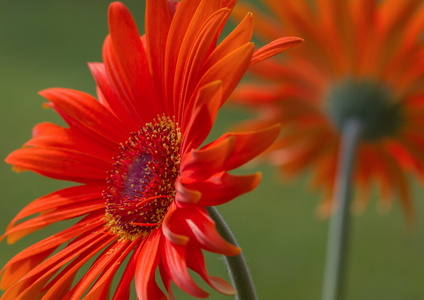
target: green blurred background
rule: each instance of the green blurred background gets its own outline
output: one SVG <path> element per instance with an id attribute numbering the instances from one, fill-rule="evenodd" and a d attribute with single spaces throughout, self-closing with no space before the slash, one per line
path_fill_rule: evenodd
<path id="1" fill-rule="evenodd" d="M 1 138 L 0 157 L 4 158 L 13 150 L 18 148 L 31 137 L 31 127 L 40 121 L 51 121 L 63 124 L 52 110 L 42 108 L 43 99 L 37 95 L 38 91 L 51 87 L 67 87 L 95 94 L 95 86 L 86 64 L 89 61 L 101 61 L 102 42 L 107 34 L 107 10 L 109 1 L 92 0 L 56 1 L 22 1 L 2 0 L 0 11 L 0 134 Z M 260 299 L 320 299 L 327 230 L 327 222 L 317 219 L 314 214 L 319 195 L 307 188 L 307 175 L 294 182 L 279 183 L 276 171 L 265 166 L 241 172 L 263 171 L 263 180 L 258 189 L 219 208 L 237 238 L 251 269 Z M 419 223 L 413 231 L 406 228 L 398 204 L 386 215 L 377 214 L 375 197 L 365 214 L 354 218 L 351 228 L 351 242 L 346 299 L 424 299 L 424 245 L 423 232 L 424 206 L 421 186 L 411 177 L 411 182 Z M 70 184 L 49 179 L 27 172 L 18 174 L 12 171 L 10 166 L 2 162 L 0 168 L 0 229 L 2 233 L 15 214 L 32 200 Z M 13 245 L 8 245 L 4 240 L 0 245 L 0 266 L 4 265 L 14 254 L 44 237 L 66 227 L 71 221 L 55 225 L 25 238 Z M 231 110 L 224 110 L 220 114 L 211 137 L 217 137 L 230 125 L 230 121 L 246 118 L 245 114 Z M 216 255 L 207 255 L 207 262 L 210 274 L 228 278 L 222 258 Z M 141 33 L 144 20 L 144 1 L 123 1 L 130 9 L 135 17 Z M 193 299 L 175 287 L 176 299 Z M 210 299 L 231 299 L 208 289 L 211 293 Z"/>

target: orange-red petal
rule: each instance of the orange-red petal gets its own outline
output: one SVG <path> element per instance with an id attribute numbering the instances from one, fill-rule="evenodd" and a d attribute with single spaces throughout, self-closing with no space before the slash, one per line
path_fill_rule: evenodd
<path id="1" fill-rule="evenodd" d="M 61 149 L 61 150 L 52 149 L 30 148 L 23 148 L 14 151 L 6 158 L 6 162 L 16 167 L 20 170 L 30 170 L 45 176 L 57 179 L 74 181 L 84 183 L 92 182 L 96 180 L 104 180 L 106 176 L 107 172 L 110 168 L 110 164 L 91 156 L 73 151 Z"/>
<path id="2" fill-rule="evenodd" d="M 202 206 L 214 206 L 223 204 L 243 194 L 251 191 L 257 187 L 261 179 L 261 173 L 240 176 L 232 175 L 226 172 L 221 172 L 202 182 L 197 182 L 187 185 L 187 189 L 194 190 L 201 194 L 201 197 L 198 204 Z"/>
<path id="3" fill-rule="evenodd" d="M 257 156 L 269 147 L 274 141 L 277 137 L 281 129 L 281 125 L 277 125 L 253 132 L 241 133 L 229 133 L 222 136 L 219 140 L 223 139 L 227 139 L 228 137 L 232 137 L 235 139 L 234 148 L 230 156 L 226 161 L 223 170 L 231 170 L 236 168 L 244 164 L 252 159 Z"/>
<path id="4" fill-rule="evenodd" d="M 218 140 L 201 149 L 188 152 L 182 159 L 181 166 L 181 174 L 182 182 L 186 183 L 203 180 L 222 170 L 225 162 L 232 153 L 235 146 L 235 138 L 232 136 L 227 136 Z"/>
<path id="5" fill-rule="evenodd" d="M 182 154 L 192 149 L 200 146 L 204 141 L 210 132 L 211 128 L 212 128 L 222 101 L 222 81 L 216 81 L 201 87 L 197 93 L 193 111 L 186 111 L 182 123 L 182 131 L 184 132 L 183 143 L 181 146 Z"/>
<path id="6" fill-rule="evenodd" d="M 155 230 L 146 240 L 143 244 L 138 257 L 136 265 L 135 276 L 135 283 L 138 299 L 143 300 L 157 299 L 160 300 L 166 300 L 166 297 L 156 284 L 155 277 L 155 271 L 157 266 L 158 266 L 160 254 L 160 250 L 159 246 L 161 241 L 161 234 L 159 230 Z"/>
<path id="7" fill-rule="evenodd" d="M 50 101 L 50 105 L 59 113 L 70 126 L 74 126 L 83 132 L 112 148 L 116 150 L 116 145 L 127 139 L 128 135 L 126 129 L 121 122 L 93 97 L 90 95 L 79 91 L 61 88 L 52 88 L 40 92 L 41 95 Z"/>
<path id="8" fill-rule="evenodd" d="M 116 60 L 116 65 L 119 69 L 119 76 L 122 87 L 129 99 L 129 103 L 133 109 L 132 113 L 138 115 L 143 123 L 149 122 L 164 110 L 160 107 L 155 94 L 148 64 L 147 57 L 134 21 L 128 9 L 121 2 L 113 2 L 109 8 L 109 21 L 110 39 L 113 49 L 114 57 Z"/>
<path id="9" fill-rule="evenodd" d="M 298 44 L 303 41 L 303 39 L 296 37 L 283 37 L 278 39 L 277 39 L 255 51 L 252 56 L 252 61 L 251 59 L 250 65 L 252 65 L 259 62 L 271 57 L 284 51 Z"/>
<path id="10" fill-rule="evenodd" d="M 161 256 L 163 265 L 166 272 L 175 283 L 179 287 L 186 292 L 191 295 L 198 298 L 206 298 L 209 294 L 203 290 L 194 282 L 189 273 L 186 262 L 186 246 L 179 245 L 173 243 L 167 239 L 162 239 L 160 248 L 161 252 Z"/>

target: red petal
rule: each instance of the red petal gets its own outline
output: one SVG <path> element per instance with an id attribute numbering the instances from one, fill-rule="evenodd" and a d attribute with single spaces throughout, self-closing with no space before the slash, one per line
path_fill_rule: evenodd
<path id="1" fill-rule="evenodd" d="M 252 36 L 253 30 L 253 22 L 252 13 L 248 13 L 242 21 L 216 48 L 211 54 L 205 63 L 206 64 L 202 67 L 206 70 L 211 67 L 228 54 L 249 42 L 250 42 Z"/>
<path id="2" fill-rule="evenodd" d="M 146 54 L 143 46 L 135 23 L 128 9 L 121 2 L 115 2 L 110 5 L 109 12 L 109 21 L 110 39 L 113 46 L 113 53 L 115 57 L 118 69 L 113 71 L 118 72 L 115 76 L 119 77 L 121 86 L 126 93 L 130 102 L 126 104 L 134 110 L 130 111 L 136 115 L 140 115 L 142 121 L 145 123 L 152 121 L 157 115 L 163 113 L 163 108 L 160 108 L 154 92 L 153 86 Z"/>
<path id="3" fill-rule="evenodd" d="M 234 256 L 239 254 L 241 250 L 237 247 L 226 241 L 218 232 L 215 225 L 215 222 L 210 218 L 205 209 L 202 209 L 197 206 L 188 206 L 183 208 L 177 209 L 170 220 L 169 224 L 170 230 L 173 230 L 179 234 L 183 234 L 189 237 L 191 243 L 208 251 L 229 256 Z"/>
<path id="4" fill-rule="evenodd" d="M 202 298 L 206 298 L 209 294 L 203 290 L 194 282 L 189 273 L 186 263 L 186 246 L 177 245 L 172 243 L 167 239 L 163 239 L 160 247 L 161 253 L 161 257 L 165 271 L 169 275 L 176 285 L 189 294 L 195 297 Z"/>
<path id="5" fill-rule="evenodd" d="M 203 180 L 218 172 L 222 171 L 224 163 L 232 153 L 235 146 L 235 140 L 231 135 L 214 142 L 199 150 L 193 150 L 184 155 L 181 162 L 181 176 L 183 184 Z"/>
<path id="6" fill-rule="evenodd" d="M 56 275 L 54 279 L 50 281 L 48 285 L 44 288 L 47 292 L 44 297 L 47 299 L 66 299 L 70 297 L 70 295 L 75 298 L 74 292 L 75 288 L 70 292 L 69 292 L 72 285 L 74 279 L 77 273 L 82 266 L 98 252 L 96 251 L 90 251 L 86 250 L 86 252 L 81 254 L 75 259 L 65 268 L 57 275 Z M 104 248 L 101 246 L 96 249 L 98 250 Z M 102 299 L 101 297 L 96 299 Z M 107 297 L 102 297 L 105 299 Z M 79 281 L 77 285 L 79 285 Z"/>
<path id="7" fill-rule="evenodd" d="M 160 275 L 164 286 L 166 288 L 170 300 L 175 300 L 171 287 L 172 287 L 171 285 L 172 281 L 170 276 L 167 272 L 165 267 L 163 261 L 160 261 L 159 266 Z"/>
<path id="8" fill-rule="evenodd" d="M 100 216 L 88 216 L 78 223 L 69 228 L 47 238 L 27 248 L 16 255 L 6 264 L 0 272 L 0 276 L 4 272 L 1 283 L 1 288 L 6 289 L 13 283 L 26 274 L 41 262 L 60 245 L 68 241 L 85 232 L 88 232 L 103 225 L 104 221 L 98 218 Z"/>
<path id="9" fill-rule="evenodd" d="M 253 51 L 253 43 L 246 43 L 230 53 L 216 63 L 207 70 L 200 80 L 198 84 L 197 89 L 209 83 L 217 80 L 221 80 L 223 84 L 223 94 L 221 106 L 225 102 L 238 83 L 245 73 L 249 65 Z"/>
<path id="10" fill-rule="evenodd" d="M 189 1 L 183 1 L 179 6 L 172 20 L 169 30 L 168 37 L 166 43 L 164 76 L 167 101 L 173 110 L 173 94 L 174 82 L 176 74 L 176 65 L 183 39 L 188 29 L 188 27 L 201 1 L 199 0 L 193 0 Z M 174 111 L 172 110 L 172 115 L 174 115 Z"/>
<path id="11" fill-rule="evenodd" d="M 210 286 L 219 292 L 223 294 L 231 296 L 236 294 L 236 292 L 230 284 L 224 280 L 218 277 L 208 275 L 207 271 L 205 266 L 204 259 L 201 249 L 196 247 L 190 244 L 187 248 L 187 266 L 194 271 L 200 275 Z"/>
<path id="12" fill-rule="evenodd" d="M 24 146 L 30 146 L 40 148 L 51 148 L 66 149 L 86 154 L 109 163 L 113 163 L 113 157 L 117 155 L 117 149 L 112 149 L 99 142 L 75 128 L 64 128 L 52 123 L 45 122 L 36 125 L 33 129 L 33 138 L 26 142 Z"/>
<path id="13" fill-rule="evenodd" d="M 131 256 L 131 257 L 118 284 L 113 297 L 112 300 L 129 300 L 131 295 L 130 288 L 132 281 L 134 277 L 136 260 L 138 258 L 135 253 Z"/>
<path id="14" fill-rule="evenodd" d="M 209 217 L 205 211 L 203 212 L 197 207 L 194 212 L 185 214 L 185 219 L 190 230 L 195 240 L 200 244 L 202 248 L 208 251 L 225 255 L 230 256 L 235 256 L 239 254 L 241 250 L 237 247 L 228 242 L 223 238 L 221 236 L 216 229 L 215 222 Z"/>
<path id="15" fill-rule="evenodd" d="M 181 147 L 183 153 L 200 146 L 208 135 L 214 123 L 222 101 L 222 81 L 215 81 L 199 89 L 196 98 L 193 111 L 189 110 L 186 113 L 183 118 L 182 125 L 182 132 L 184 132 L 183 143 Z"/>
<path id="16" fill-rule="evenodd" d="M 96 82 L 98 87 L 103 95 L 105 100 L 116 116 L 121 120 L 125 120 L 125 124 L 129 131 L 137 131 L 140 125 L 137 119 L 133 113 L 130 105 L 129 107 L 122 97 L 120 98 L 114 88 L 114 85 L 109 78 L 106 71 L 104 63 L 88 63 L 89 67 Z"/>
<path id="17" fill-rule="evenodd" d="M 16 241 L 22 237 L 56 222 L 73 218 L 81 216 L 88 213 L 93 212 L 97 210 L 103 211 L 105 206 L 104 199 L 99 199 L 97 200 L 89 201 L 82 206 L 81 204 L 70 205 L 62 208 L 59 210 L 47 213 L 41 215 L 20 223 L 9 230 L 7 232 L 9 242 L 12 243 Z"/>
<path id="18" fill-rule="evenodd" d="M 31 257 L 24 260 L 19 258 L 19 263 L 14 262 L 13 264 L 9 263 L 5 266 L 0 274 L 3 272 L 1 283 L 1 289 L 4 290 L 8 289 L 11 285 L 21 278 L 31 270 L 38 265 L 48 257 L 59 245 L 55 245 L 44 251 L 39 251 L 35 254 L 32 254 Z"/>
<path id="19" fill-rule="evenodd" d="M 135 245 L 128 240 L 126 241 L 118 241 L 112 244 L 101 253 L 89 269 L 73 288 L 71 292 L 72 298 L 81 299 L 86 290 L 98 279 L 84 299 L 89 299 L 89 294 L 91 298 L 94 294 L 103 292 L 102 285 L 113 279 L 113 275 L 116 271 L 120 264 L 125 258 L 128 253 L 132 248 L 130 244 Z M 104 298 L 97 297 L 96 299 L 103 299 Z M 104 273 L 100 275 L 103 271 Z"/>
<path id="20" fill-rule="evenodd" d="M 40 92 L 40 94 L 52 103 L 52 107 L 62 116 L 69 125 L 77 128 L 83 132 L 96 139 L 101 143 L 117 150 L 119 144 L 128 138 L 128 132 L 121 122 L 93 97 L 85 93 L 79 91 L 61 88 L 52 88 Z"/>
<path id="21" fill-rule="evenodd" d="M 202 206 L 214 206 L 223 204 L 243 194 L 251 191 L 257 187 L 261 179 L 261 174 L 258 173 L 250 175 L 240 176 L 231 175 L 226 172 L 222 172 L 211 177 L 207 180 L 202 182 L 197 182 L 187 185 L 186 189 L 197 191 L 202 195 L 198 204 Z"/>
<path id="22" fill-rule="evenodd" d="M 197 191 L 188 189 L 181 183 L 181 177 L 176 180 L 175 188 L 176 192 L 175 201 L 179 204 L 189 203 L 190 204 L 197 204 L 201 198 L 201 193 Z"/>
<path id="23" fill-rule="evenodd" d="M 168 33 L 172 18 L 169 6 L 169 1 L 165 0 L 148 0 L 146 3 L 145 25 L 146 29 L 146 43 L 147 45 L 146 50 L 152 76 L 158 98 L 164 108 L 167 115 L 172 115 L 172 111 L 165 99 L 164 80 L 163 73 L 164 75 L 165 54 L 166 42 L 168 35 Z"/>
<path id="24" fill-rule="evenodd" d="M 200 29 L 196 27 L 196 33 L 192 38 L 187 32 L 178 59 L 176 70 L 176 74 L 177 74 L 174 85 L 174 101 L 175 115 L 177 116 L 177 120 L 180 120 L 182 114 L 192 111 L 194 97 L 193 92 L 199 79 L 200 79 L 202 67 L 210 51 L 211 46 L 213 46 L 216 41 L 219 29 L 228 16 L 230 11 L 225 8 L 216 11 L 205 20 L 202 20 Z M 212 3 L 215 1 L 210 1 L 208 3 Z M 192 24 L 190 24 L 190 28 L 192 28 Z M 209 1 L 203 1 L 203 3 Z"/>
<path id="25" fill-rule="evenodd" d="M 303 41 L 303 39 L 296 37 L 283 37 L 278 39 L 277 39 L 257 50 L 253 53 L 252 59 L 250 63 L 250 65 L 252 65 L 282 52 L 298 44 Z"/>
<path id="26" fill-rule="evenodd" d="M 244 164 L 252 159 L 257 156 L 269 147 L 274 141 L 280 133 L 281 125 L 277 125 L 253 132 L 241 133 L 229 133 L 224 135 L 217 140 L 226 139 L 230 136 L 235 139 L 235 145 L 231 155 L 225 163 L 224 170 L 231 170 L 236 168 Z"/>
<path id="27" fill-rule="evenodd" d="M 14 151 L 6 158 L 6 162 L 15 166 L 20 170 L 30 170 L 45 176 L 57 179 L 74 181 L 84 183 L 92 182 L 95 180 L 100 180 L 104 181 L 107 175 L 107 171 L 111 168 L 111 164 L 97 158 L 73 151 L 61 149 L 23 148 Z"/>
<path id="28" fill-rule="evenodd" d="M 7 228 L 8 231 L 13 227 L 16 222 L 28 216 L 45 211 L 68 205 L 80 203 L 79 204 L 89 201 L 102 198 L 102 192 L 105 187 L 101 185 L 84 185 L 82 186 L 76 186 L 60 190 L 44 196 L 32 202 L 19 212 L 10 223 Z"/>
<path id="29" fill-rule="evenodd" d="M 158 229 L 152 232 L 152 233 L 141 247 L 140 253 L 138 257 L 135 274 L 135 283 L 137 295 L 139 300 L 149 300 L 153 299 L 162 300 L 166 300 L 166 296 L 164 294 L 156 284 L 155 275 L 155 271 L 159 263 L 159 259 L 160 253 L 159 245 L 161 240 L 161 233 Z"/>
<path id="30" fill-rule="evenodd" d="M 186 236 L 174 233 L 170 228 L 169 225 L 173 215 L 177 209 L 175 203 L 173 202 L 168 209 L 168 211 L 163 220 L 162 227 L 161 226 L 164 235 L 167 239 L 171 241 L 175 244 L 185 245 L 187 244 L 189 240 Z"/>
<path id="31" fill-rule="evenodd" d="M 81 255 L 76 258 L 67 266 L 52 280 L 43 288 L 43 293 L 45 293 L 42 299 L 45 300 L 66 299 L 67 294 L 71 288 L 76 275 L 80 267 L 91 258 L 94 253 L 90 253 L 87 251 L 86 255 Z"/>
<path id="32" fill-rule="evenodd" d="M 226 7 L 230 8 L 228 9 L 233 9 L 236 4 L 237 4 L 237 0 L 221 0 L 221 6 Z"/>
<path id="33" fill-rule="evenodd" d="M 126 267 L 115 291 L 115 293 L 113 297 L 113 300 L 120 300 L 129 299 L 130 297 L 130 286 L 134 277 L 135 270 L 136 266 L 136 261 L 138 260 L 140 251 L 142 248 L 143 242 L 141 242 L 142 244 L 138 246 L 136 250 L 133 254 L 128 262 Z"/>
<path id="34" fill-rule="evenodd" d="M 95 254 L 96 253 L 95 249 L 103 248 L 107 244 L 111 242 L 116 237 L 110 237 L 106 240 L 104 234 L 95 233 L 88 236 L 76 243 L 70 245 L 52 257 L 35 267 L 17 282 L 8 289 L 6 291 L 2 296 L 6 299 L 19 299 L 26 299 L 30 300 L 34 299 L 34 295 L 38 294 L 54 273 L 64 265 L 71 261 L 79 255 L 86 252 Z"/>

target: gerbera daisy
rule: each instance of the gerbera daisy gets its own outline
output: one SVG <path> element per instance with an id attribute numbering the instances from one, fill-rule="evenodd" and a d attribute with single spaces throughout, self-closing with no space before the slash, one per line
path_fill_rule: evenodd
<path id="1" fill-rule="evenodd" d="M 283 34 L 293 34 L 305 38 L 305 43 L 295 51 L 290 51 L 283 56 L 254 65 L 251 70 L 254 77 L 269 80 L 266 84 L 246 84 L 235 93 L 234 100 L 253 108 L 260 115 L 256 120 L 241 124 L 242 128 L 257 129 L 276 122 L 284 124 L 282 133 L 267 154 L 270 162 L 278 166 L 283 175 L 290 177 L 307 169 L 311 171 L 313 185 L 325 191 L 320 212 L 327 215 L 333 206 L 333 193 L 342 131 L 349 120 L 357 120 L 362 128 L 353 171 L 353 182 L 357 193 L 353 208 L 362 211 L 368 204 L 372 188 L 376 184 L 381 192 L 380 208 L 389 209 L 395 198 L 399 197 L 403 209 L 409 220 L 413 212 L 407 180 L 408 174 L 413 173 L 421 177 L 424 173 L 424 139 L 421 130 L 424 118 L 424 50 L 422 37 L 424 25 L 424 3 L 419 0 L 336 0 L 306 1 L 262 0 L 272 12 L 270 16 L 255 12 L 257 35 L 265 41 Z M 240 5 L 236 14 L 242 14 L 248 7 Z"/>
<path id="2" fill-rule="evenodd" d="M 222 279 L 207 275 L 202 250 L 230 256 L 238 255 L 240 250 L 219 235 L 206 207 L 222 204 L 255 188 L 260 180 L 260 174 L 237 176 L 227 173 L 258 155 L 272 143 L 280 129 L 278 125 L 259 131 L 247 133 L 229 133 L 198 149 L 207 137 L 219 109 L 237 84 L 251 62 L 260 61 L 300 41 L 295 38 L 283 38 L 255 52 L 250 41 L 253 28 L 251 13 L 217 46 L 217 39 L 236 1 L 206 0 L 185 0 L 181 1 L 148 0 L 146 6 L 146 35 L 140 37 L 133 19 L 124 5 L 118 2 L 111 4 L 109 11 L 109 34 L 103 46 L 103 63 L 90 63 L 89 67 L 97 84 L 97 99 L 80 91 L 58 88 L 45 90 L 39 93 L 49 101 L 46 105 L 54 109 L 65 120 L 69 128 L 50 123 L 37 124 L 33 131 L 33 137 L 22 148 L 11 153 L 6 160 L 18 171 L 30 170 L 48 177 L 81 183 L 37 199 L 22 210 L 12 221 L 4 235 L 12 243 L 29 234 L 58 221 L 81 217 L 76 224 L 27 248 L 10 260 L 1 271 L 1 288 L 6 290 L 1 299 L 102 299 L 109 298 L 111 283 L 118 268 L 128 259 L 112 299 L 129 299 L 133 277 L 138 299 L 166 299 L 166 295 L 157 285 L 155 275 L 157 268 L 170 299 L 172 282 L 194 297 L 206 297 L 208 293 L 196 285 L 189 273 L 189 269 L 199 274 L 211 287 L 224 294 L 234 294 L 234 289 Z M 74 283 L 77 271 L 91 259 L 96 259 L 81 279 Z"/>

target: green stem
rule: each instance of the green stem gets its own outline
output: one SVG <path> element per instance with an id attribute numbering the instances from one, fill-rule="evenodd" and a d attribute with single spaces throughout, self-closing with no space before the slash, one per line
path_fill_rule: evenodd
<path id="1" fill-rule="evenodd" d="M 340 300 L 342 296 L 342 287 L 344 279 L 344 273 L 346 258 L 346 254 L 348 239 L 349 211 L 351 192 L 351 179 L 353 171 L 356 149 L 362 130 L 361 123 L 355 119 L 351 119 L 345 124 L 342 136 L 338 161 L 338 168 L 335 181 L 334 194 L 334 208 L 332 216 L 329 223 L 329 232 L 328 237 L 326 259 L 323 288 L 322 300 Z"/>
<path id="2" fill-rule="evenodd" d="M 241 252 L 238 256 L 232 257 L 224 256 L 225 261 L 229 272 L 232 283 L 237 292 L 236 297 L 237 300 L 258 300 L 256 293 L 250 273 L 244 257 Z M 206 207 L 212 219 L 215 221 L 218 232 L 229 242 L 238 247 L 237 241 L 233 235 L 225 222 L 222 217 L 217 210 L 213 207 Z"/>

